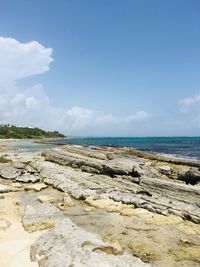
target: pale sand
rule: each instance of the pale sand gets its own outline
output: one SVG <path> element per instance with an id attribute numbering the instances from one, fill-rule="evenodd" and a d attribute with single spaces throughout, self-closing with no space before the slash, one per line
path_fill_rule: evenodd
<path id="1" fill-rule="evenodd" d="M 42 232 L 29 233 L 25 231 L 21 223 L 21 211 L 18 205 L 16 205 L 18 200 L 16 197 L 15 193 L 9 193 L 7 194 L 1 194 L 1 196 L 5 195 L 5 199 L 0 199 L 0 220 L 1 218 L 0 225 L 0 267 L 38 267 L 38 264 L 30 261 L 30 246 L 37 238 Z M 11 224 L 7 229 L 2 229 L 5 225 L 5 220 Z"/>

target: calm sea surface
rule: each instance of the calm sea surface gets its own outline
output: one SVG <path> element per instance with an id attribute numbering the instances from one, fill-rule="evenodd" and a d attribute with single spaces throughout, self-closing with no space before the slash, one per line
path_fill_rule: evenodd
<path id="1" fill-rule="evenodd" d="M 48 149 L 53 148 L 58 146 L 56 144 L 44 144 L 34 143 L 34 141 L 30 140 L 12 140 L 8 141 L 3 142 L 10 147 L 15 149 L 18 153 L 29 153 L 40 152 L 46 149 Z"/>
<path id="2" fill-rule="evenodd" d="M 196 160 L 200 160 L 200 137 L 152 137 L 124 138 L 126 137 L 118 138 L 96 138 L 92 137 L 88 138 L 78 138 L 72 137 L 74 138 L 69 138 L 61 140 L 58 141 L 64 143 L 77 144 L 83 144 L 93 146 L 105 146 L 122 147 L 135 148 L 144 151 L 152 153 L 158 153 L 164 155 L 179 157 L 189 159 Z"/>

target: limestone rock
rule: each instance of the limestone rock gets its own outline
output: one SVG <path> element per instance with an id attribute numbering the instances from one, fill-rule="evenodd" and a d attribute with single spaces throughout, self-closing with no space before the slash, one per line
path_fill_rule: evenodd
<path id="1" fill-rule="evenodd" d="M 48 187 L 49 186 L 43 183 L 36 183 L 34 184 L 29 184 L 25 185 L 25 190 L 27 191 L 31 190 L 36 191 L 40 191 Z"/>
<path id="2" fill-rule="evenodd" d="M 94 207 L 89 207 L 91 206 L 87 207 L 83 210 L 86 212 L 92 212 L 96 210 L 96 208 Z"/>
<path id="3" fill-rule="evenodd" d="M 12 163 L 0 163 L 0 177 L 4 178 L 5 179 L 15 179 L 20 173 L 20 171 L 16 168 L 14 167 Z"/>
<path id="4" fill-rule="evenodd" d="M 74 224 L 67 218 L 59 223 L 52 229 L 46 233 L 41 236 L 31 247 L 31 260 L 38 262 L 40 266 L 47 267 L 57 267 L 55 266 L 64 267 L 68 266 L 81 267 L 100 267 L 104 266 L 109 267 L 116 267 L 120 266 L 137 267 L 150 266 L 149 264 L 145 264 L 139 259 L 133 256 L 126 254 L 121 255 L 115 248 L 108 244 L 100 240 L 98 236 L 85 231 Z"/>
<path id="5" fill-rule="evenodd" d="M 93 196 L 89 197 L 84 201 L 88 204 L 97 208 L 104 209 L 107 211 L 112 212 L 120 212 L 122 209 L 127 207 L 127 205 L 125 204 L 120 203 L 122 202 L 117 202 L 109 198 L 99 198 L 95 199 L 96 198 L 92 197 Z"/>
<path id="6" fill-rule="evenodd" d="M 28 174 L 24 174 L 15 178 L 16 181 L 26 183 L 30 183 L 30 182 L 34 183 L 38 181 L 39 181 L 39 176 L 35 175 Z"/>
<path id="7" fill-rule="evenodd" d="M 198 183 L 199 181 L 200 183 L 200 171 L 199 171 L 195 169 L 194 170 L 190 169 L 192 170 L 180 171 L 178 173 L 178 179 L 183 181 L 187 183 L 187 184 L 191 184 L 194 185 Z"/>
<path id="8" fill-rule="evenodd" d="M 74 201 L 72 199 L 67 192 L 65 192 L 63 198 L 63 206 L 66 207 L 70 207 L 75 205 Z"/>
<path id="9" fill-rule="evenodd" d="M 5 185 L 0 184 L 0 193 L 6 193 L 14 191 L 13 190 L 11 186 Z"/>
<path id="10" fill-rule="evenodd" d="M 139 244 L 136 244 L 133 242 L 129 244 L 129 248 L 131 249 L 134 256 L 138 257 L 144 261 L 145 262 L 155 262 L 159 260 L 163 256 L 161 255 L 160 255 L 159 251 L 156 251 L 156 249 L 152 247 L 147 244 L 143 243 Z"/>
<path id="11" fill-rule="evenodd" d="M 107 174 L 112 173 L 110 174 L 120 175 L 118 174 L 125 175 L 132 175 L 137 177 L 141 176 L 140 175 L 141 170 L 138 163 L 134 162 L 134 160 L 132 159 L 120 157 L 117 158 L 113 159 L 112 159 L 107 162 L 107 164 L 105 164 L 103 171 L 103 173 Z"/>
<path id="12" fill-rule="evenodd" d="M 79 168 L 83 171 L 90 173 L 101 174 L 112 175 L 116 175 L 120 174 L 137 176 L 139 177 L 142 171 L 137 160 L 134 160 L 134 158 L 128 158 L 123 156 L 111 158 L 108 160 L 103 157 L 96 157 L 96 152 L 90 149 L 77 148 L 65 146 L 61 149 L 54 149 L 45 151 L 43 154 L 46 160 L 53 162 L 58 163 L 65 166 L 70 166 L 74 168 Z"/>
<path id="13" fill-rule="evenodd" d="M 200 194 L 200 189 L 191 185 L 182 184 L 172 180 L 166 180 L 162 177 L 161 179 L 154 177 L 154 172 L 146 166 L 142 166 L 142 170 L 150 176 L 142 175 L 139 177 L 135 177 L 140 180 L 134 181 L 133 182 L 130 175 L 116 175 L 114 178 L 109 175 L 92 174 L 66 166 L 62 166 L 56 163 L 45 161 L 39 161 L 34 164 L 39 171 L 40 169 L 40 175 L 46 184 L 51 185 L 61 191 L 66 192 L 76 199 L 80 199 L 84 200 L 91 196 L 95 200 L 108 198 L 116 202 L 120 202 L 118 206 L 107 208 L 105 204 L 103 208 L 120 212 L 121 210 L 120 205 L 123 204 L 133 205 L 138 208 L 143 208 L 152 212 L 164 215 L 174 214 L 186 219 L 197 223 L 200 222 L 200 206 L 198 205 Z"/>
<path id="14" fill-rule="evenodd" d="M 199 203 L 200 191 L 199 187 L 185 184 L 174 180 L 178 170 L 184 167 L 174 167 L 173 180 L 169 179 L 160 173 L 157 166 L 159 165 L 162 170 L 169 173 L 168 165 L 160 165 L 151 162 L 142 160 L 143 162 L 137 158 L 123 154 L 121 149 L 119 154 L 114 149 L 104 150 L 99 148 L 98 152 L 85 147 L 68 145 L 63 147 L 44 152 L 45 161 L 38 160 L 30 164 L 33 168 L 40 172 L 41 179 L 47 184 L 51 185 L 59 190 L 69 193 L 73 198 L 84 200 L 90 197 L 97 200 L 106 198 L 118 203 L 132 205 L 138 208 L 142 208 L 154 213 L 161 214 L 166 216 L 170 214 L 179 216 L 186 220 L 190 220 L 196 223 L 200 223 L 200 208 Z M 109 208 L 119 212 L 122 210 L 116 205 Z M 97 157 L 99 152 L 107 156 Z M 189 169 L 198 172 L 198 168 Z M 104 209 L 109 209 L 105 204 Z"/>
<path id="15" fill-rule="evenodd" d="M 164 175 L 171 175 L 172 174 L 172 170 L 170 166 L 164 165 L 163 166 L 159 166 L 158 169 L 159 172 Z"/>
<path id="16" fill-rule="evenodd" d="M 38 170 L 34 169 L 30 164 L 28 165 L 27 165 L 25 169 L 28 173 L 33 174 L 38 173 Z"/>
<path id="17" fill-rule="evenodd" d="M 58 203 L 59 201 L 59 199 L 55 197 L 47 195 L 41 195 L 37 197 L 37 200 L 42 203 Z"/>
<path id="18" fill-rule="evenodd" d="M 177 260 L 181 261 L 182 260 L 188 260 L 196 262 L 199 264 L 200 264 L 200 256 L 199 258 L 200 252 L 200 246 L 196 246 L 191 244 L 191 245 L 186 243 L 181 246 L 180 246 L 175 249 L 170 249 L 170 252 L 176 256 Z"/>
<path id="19" fill-rule="evenodd" d="M 62 212 L 57 208 L 51 204 L 45 204 L 41 203 L 43 204 L 28 205 L 26 206 L 24 214 L 22 221 L 24 227 L 26 231 L 31 232 L 42 230 L 53 227 L 63 216 Z"/>
<path id="20" fill-rule="evenodd" d="M 120 214 L 124 216 L 130 216 L 135 215 L 135 212 L 133 204 L 132 207 L 130 204 L 130 207 L 124 208 L 121 210 Z"/>

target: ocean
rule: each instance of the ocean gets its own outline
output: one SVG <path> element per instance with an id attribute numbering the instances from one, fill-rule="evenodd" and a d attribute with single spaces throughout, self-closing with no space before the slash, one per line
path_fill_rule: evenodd
<path id="1" fill-rule="evenodd" d="M 122 147 L 139 149 L 140 150 L 151 153 L 155 153 L 163 155 L 182 158 L 192 160 L 200 161 L 200 137 L 128 137 L 130 138 L 122 137 L 72 137 L 60 140 L 55 140 L 55 142 L 59 142 L 71 144 L 77 144 L 93 146 L 103 146 Z"/>

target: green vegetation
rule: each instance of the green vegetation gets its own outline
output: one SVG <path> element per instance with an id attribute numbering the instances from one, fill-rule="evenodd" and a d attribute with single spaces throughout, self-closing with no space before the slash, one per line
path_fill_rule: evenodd
<path id="1" fill-rule="evenodd" d="M 66 136 L 62 134 L 57 131 L 53 131 L 53 132 L 43 130 L 39 128 L 25 127 L 19 127 L 12 125 L 0 125 L 0 139 L 34 139 L 53 138 L 62 138 Z"/>
<path id="2" fill-rule="evenodd" d="M 7 163 L 11 161 L 11 160 L 4 158 L 6 157 L 0 156 L 0 163 Z"/>

